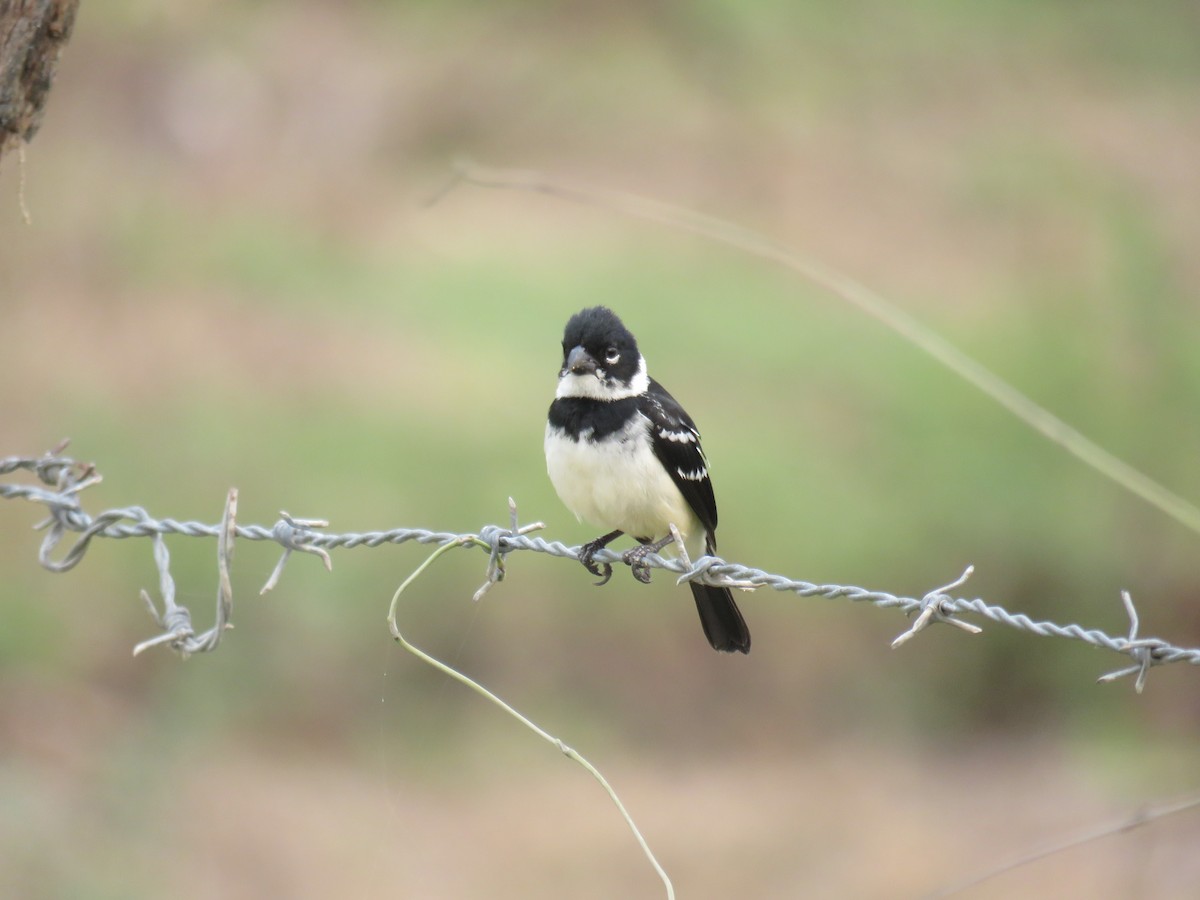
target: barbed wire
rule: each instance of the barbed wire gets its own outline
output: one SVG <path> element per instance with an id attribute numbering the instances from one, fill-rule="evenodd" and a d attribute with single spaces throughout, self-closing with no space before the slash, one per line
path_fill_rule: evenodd
<path id="1" fill-rule="evenodd" d="M 330 550 L 410 542 L 481 548 L 489 553 L 486 580 L 474 596 L 478 599 L 504 577 L 506 555 L 519 550 L 578 560 L 580 548 L 530 534 L 544 527 L 541 523 L 518 525 L 516 506 L 510 499 L 510 526 L 488 525 L 473 534 L 410 528 L 336 534 L 321 531 L 329 522 L 291 516 L 285 511 L 272 527 L 236 524 L 237 490 L 231 489 L 220 524 L 154 518 L 143 506 L 118 507 L 93 516 L 83 510 L 79 494 L 102 479 L 95 467 L 62 455 L 66 442 L 38 457 L 11 457 L 0 460 L 0 477 L 24 471 L 33 473 L 42 485 L 0 483 L 0 498 L 28 500 L 45 506 L 50 516 L 35 527 L 48 530 L 39 550 L 39 563 L 51 572 L 67 572 L 80 562 L 94 538 L 152 538 L 162 604 L 161 613 L 145 590 L 140 594 L 162 632 L 134 646 L 134 654 L 164 643 L 184 655 L 215 650 L 232 616 L 232 593 L 229 572 L 235 539 L 273 542 L 284 550 L 260 594 L 275 588 L 293 551 L 314 554 L 331 570 Z M 1127 634 L 1119 637 L 1079 625 L 1039 621 L 978 599 L 959 598 L 947 593 L 962 586 L 974 570 L 969 565 L 960 577 L 917 598 L 853 586 L 806 582 L 709 555 L 692 562 L 678 541 L 679 558 L 648 555 L 638 564 L 676 574 L 678 582 L 695 581 L 750 590 L 768 588 L 801 596 L 862 602 L 916 616 L 915 622 L 892 642 L 893 647 L 902 646 L 934 622 L 949 624 L 971 633 L 981 632 L 980 627 L 957 617 L 969 613 L 1026 633 L 1076 640 L 1129 657 L 1133 664 L 1100 676 L 1099 681 L 1106 682 L 1133 675 L 1137 692 L 1142 692 L 1150 667 L 1173 663 L 1200 665 L 1200 648 L 1181 647 L 1159 638 L 1138 638 L 1139 618 L 1130 593 L 1120 594 L 1131 625 Z M 219 583 L 214 626 L 197 635 L 188 608 L 177 604 L 164 536 L 217 537 Z M 623 563 L 622 554 L 603 549 L 593 557 L 600 564 Z M 55 551 L 68 532 L 79 536 L 61 557 L 55 558 Z"/>

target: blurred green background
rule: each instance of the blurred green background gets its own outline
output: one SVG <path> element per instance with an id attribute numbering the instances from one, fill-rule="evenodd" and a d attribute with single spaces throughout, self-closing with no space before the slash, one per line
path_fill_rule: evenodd
<path id="1" fill-rule="evenodd" d="M 240 487 L 240 522 L 271 525 L 282 508 L 350 532 L 406 525 L 464 532 L 507 519 L 506 498 L 571 545 L 595 536 L 564 511 L 545 478 L 540 444 L 564 320 L 583 305 L 610 304 L 638 335 L 653 372 L 697 417 L 715 475 L 724 556 L 794 577 L 920 595 L 976 564 L 967 593 L 1036 617 L 1125 632 L 1119 589 L 1133 591 L 1146 633 L 1200 645 L 1200 538 L 1106 482 L 874 323 L 784 271 L 687 235 L 546 197 L 462 187 L 431 205 L 458 153 L 658 197 L 750 226 L 873 287 L 1100 443 L 1194 502 L 1200 499 L 1200 164 L 1200 15 L 1194 2 L 804 3 L 160 3 L 84 1 L 38 138 L 0 173 L 0 455 L 36 455 L 64 437 L 105 476 L 84 498 L 89 511 L 138 504 L 157 516 L 217 522 L 228 486 Z M 414 545 L 337 552 L 330 575 L 311 557 L 294 558 L 273 595 L 256 596 L 278 555 L 270 546 L 240 542 L 234 567 L 235 625 L 217 654 L 182 661 L 160 649 L 133 660 L 129 648 L 155 632 L 136 592 L 158 585 L 148 541 L 97 541 L 76 571 L 57 577 L 36 565 L 38 508 L 0 504 L 0 877 L 17 897 L 655 897 L 659 884 L 608 801 L 583 773 L 469 692 L 399 650 L 383 622 L 391 591 L 428 553 Z M 707 649 L 688 593 L 661 576 L 645 588 L 621 572 L 601 591 L 579 567 L 538 555 L 514 555 L 506 581 L 474 605 L 487 557 L 465 550 L 442 560 L 405 595 L 399 622 L 414 642 L 476 677 L 589 758 L 609 776 L 684 897 L 909 897 L 989 867 L 1037 844 L 1195 787 L 1200 690 L 1194 668 L 1156 668 L 1140 698 L 1129 683 L 1093 684 L 1121 658 L 988 625 L 979 638 L 938 627 L 893 653 L 902 616 L 849 604 L 767 593 L 741 597 L 755 651 L 735 660 Z M 1183 897 L 1200 876 L 1195 813 L 1053 858 L 971 893 L 975 896 Z M 179 597 L 206 628 L 216 588 L 213 541 L 170 540 Z"/>

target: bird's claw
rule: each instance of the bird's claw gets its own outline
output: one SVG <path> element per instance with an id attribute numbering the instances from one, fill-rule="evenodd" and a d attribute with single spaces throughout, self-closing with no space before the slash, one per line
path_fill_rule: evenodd
<path id="1" fill-rule="evenodd" d="M 603 586 L 611 579 L 613 571 L 611 564 L 607 563 L 597 564 L 593 558 L 595 553 L 603 548 L 604 544 L 599 539 L 584 545 L 580 548 L 579 560 L 590 573 L 600 578 L 600 581 L 596 582 L 596 586 Z"/>
<path id="2" fill-rule="evenodd" d="M 604 563 L 599 566 L 593 563 L 587 567 L 590 572 L 598 577 L 602 580 L 595 582 L 595 586 L 604 586 L 611 579 L 613 571 L 611 564 Z"/>

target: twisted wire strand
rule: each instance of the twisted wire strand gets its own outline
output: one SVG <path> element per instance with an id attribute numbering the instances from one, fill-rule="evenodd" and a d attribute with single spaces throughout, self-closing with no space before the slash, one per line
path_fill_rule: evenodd
<path id="1" fill-rule="evenodd" d="M 528 533 L 542 527 L 540 523 L 518 527 L 515 504 L 510 501 L 511 526 L 486 525 L 476 534 L 403 527 L 379 531 L 330 533 L 316 529 L 327 527 L 327 521 L 295 518 L 284 512 L 273 527 L 235 524 L 236 492 L 232 492 L 221 524 L 155 518 L 142 506 L 114 508 L 93 516 L 81 509 L 79 494 L 100 479 L 94 467 L 60 455 L 61 447 L 41 457 L 11 457 L 0 460 L 0 476 L 28 470 L 45 485 L 0 483 L 0 499 L 25 499 L 45 506 L 51 516 L 38 527 L 49 528 L 38 553 L 41 564 L 50 571 L 65 572 L 80 562 L 94 538 L 153 538 L 164 608 L 160 615 L 144 590 L 141 594 L 164 632 L 136 646 L 135 653 L 164 642 L 184 654 L 214 650 L 231 614 L 232 597 L 228 590 L 228 568 L 234 539 L 274 542 L 283 548 L 282 558 L 261 592 L 274 588 L 292 551 L 317 554 L 330 569 L 329 550 L 407 543 L 476 546 L 490 553 L 486 580 L 476 598 L 505 576 L 504 558 L 513 551 L 529 551 L 578 560 L 580 548 Z M 961 586 L 973 571 L 969 567 L 958 580 L 916 599 L 855 586 L 811 583 L 710 556 L 692 562 L 683 552 L 678 559 L 649 554 L 639 564 L 676 574 L 680 582 L 692 580 L 747 589 L 767 588 L 812 597 L 868 603 L 917 615 L 915 623 L 892 643 L 897 648 L 933 622 L 946 623 L 975 634 L 980 628 L 957 617 L 965 612 L 1026 633 L 1079 641 L 1130 657 L 1134 665 L 1100 676 L 1103 682 L 1135 674 L 1135 688 L 1141 692 L 1149 667 L 1172 663 L 1200 664 L 1200 648 L 1180 647 L 1160 638 L 1139 638 L 1137 612 L 1128 593 L 1121 595 L 1131 624 L 1127 636 L 1115 636 L 1093 628 L 1034 619 L 977 598 L 968 599 L 945 593 Z M 175 605 L 164 536 L 218 537 L 221 578 L 216 625 L 202 636 L 192 633 L 187 608 Z M 622 563 L 624 555 L 604 549 L 594 554 L 596 563 Z M 53 553 L 68 532 L 79 536 L 59 559 Z"/>

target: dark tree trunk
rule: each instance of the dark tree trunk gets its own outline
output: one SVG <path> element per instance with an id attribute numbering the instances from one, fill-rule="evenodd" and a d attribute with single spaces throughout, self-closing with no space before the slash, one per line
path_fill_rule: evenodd
<path id="1" fill-rule="evenodd" d="M 0 158 L 19 141 L 31 141 L 41 122 L 61 50 L 71 33 L 79 0 L 0 0 Z"/>

